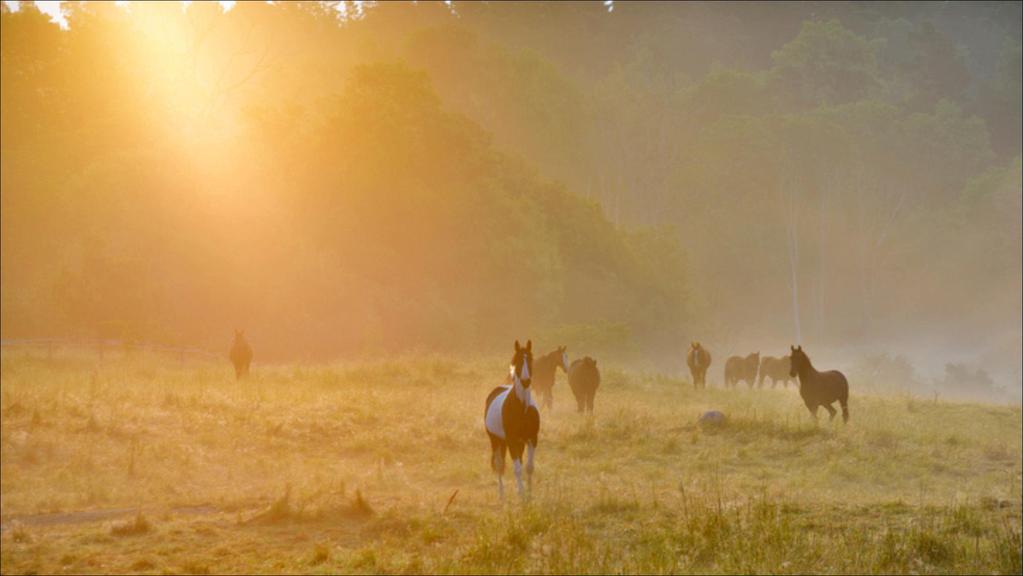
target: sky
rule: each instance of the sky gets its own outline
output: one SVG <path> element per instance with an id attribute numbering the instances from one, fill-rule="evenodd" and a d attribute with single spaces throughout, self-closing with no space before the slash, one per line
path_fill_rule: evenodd
<path id="1" fill-rule="evenodd" d="M 35 0 L 35 4 L 40 11 L 50 16 L 52 21 L 60 25 L 62 29 L 68 29 L 68 23 L 64 15 L 61 11 L 62 0 Z M 354 8 L 352 12 L 358 17 L 362 15 L 364 1 L 356 0 L 352 2 Z M 236 5 L 236 0 L 219 0 L 219 3 L 225 12 L 229 11 Z M 344 19 L 349 15 L 348 2 L 341 2 L 336 7 Z M 4 2 L 12 11 L 17 12 L 20 8 L 21 1 L 17 0 L 4 0 Z M 609 13 L 614 11 L 614 0 L 603 0 L 603 4 Z M 131 2 L 125 0 L 116 0 L 115 5 L 124 6 Z M 445 0 L 446 4 L 454 11 L 453 0 Z M 191 4 L 192 0 L 183 0 L 182 2 L 186 8 Z"/>
<path id="2" fill-rule="evenodd" d="M 60 25 L 62 29 L 67 29 L 68 24 L 66 19 L 61 11 L 62 0 L 35 0 L 35 4 L 40 11 L 50 16 L 52 21 Z M 237 2 L 234 0 L 220 0 L 219 3 L 225 12 L 230 11 Z M 16 0 L 4 0 L 4 2 L 12 11 L 17 12 L 20 8 L 21 1 Z M 123 6 L 130 3 L 125 0 L 118 0 L 114 3 L 119 6 Z M 184 1 L 183 3 L 186 7 L 192 3 L 191 1 Z"/>

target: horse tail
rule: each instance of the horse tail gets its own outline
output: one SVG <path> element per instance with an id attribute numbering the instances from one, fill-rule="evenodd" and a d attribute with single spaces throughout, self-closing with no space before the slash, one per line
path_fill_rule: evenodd
<path id="1" fill-rule="evenodd" d="M 843 421 L 847 423 L 849 419 L 848 400 L 849 395 L 848 388 L 848 383 L 844 376 L 840 374 L 841 378 L 841 386 L 839 400 L 842 410 Z"/>

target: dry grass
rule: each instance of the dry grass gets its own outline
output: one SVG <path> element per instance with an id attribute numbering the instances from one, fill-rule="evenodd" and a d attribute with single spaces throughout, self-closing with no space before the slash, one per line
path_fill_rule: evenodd
<path id="1" fill-rule="evenodd" d="M 795 391 L 697 390 L 668 378 L 607 369 L 593 418 L 579 415 L 563 380 L 555 386 L 555 410 L 544 414 L 532 502 L 498 501 L 481 420 L 485 395 L 503 374 L 504 359 L 458 360 L 423 356 L 349 365 L 260 367 L 249 381 L 235 382 L 227 365 L 184 365 L 141 356 L 98 365 L 90 358 L 43 359 L 3 354 L 0 505 L 4 522 L 0 567 L 4 574 L 36 572 L 114 573 L 441 572 L 723 572 L 1020 573 L 1021 414 L 1018 408 L 858 396 L 854 382 L 850 426 L 811 423 Z M 46 523 L 33 515 L 119 508 L 141 511 L 112 522 Z M 705 431 L 695 421 L 708 408 L 726 412 L 728 424 Z"/>

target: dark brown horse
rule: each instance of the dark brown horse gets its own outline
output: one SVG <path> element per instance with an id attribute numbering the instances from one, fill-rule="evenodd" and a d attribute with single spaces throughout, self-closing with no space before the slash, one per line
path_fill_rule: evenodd
<path id="1" fill-rule="evenodd" d="M 800 347 L 791 347 L 791 361 L 790 376 L 795 377 L 799 376 L 800 394 L 806 406 L 816 420 L 819 406 L 823 406 L 829 411 L 831 421 L 836 416 L 836 410 L 831 405 L 837 400 L 841 405 L 844 422 L 848 422 L 849 417 L 848 406 L 848 383 L 846 377 L 840 372 L 836 370 L 824 372 L 818 372 L 812 365 L 808 357 Z"/>
<path id="2" fill-rule="evenodd" d="M 236 371 L 236 380 L 248 375 L 253 354 L 250 346 L 244 338 L 244 330 L 235 330 L 235 337 L 233 345 L 230 351 L 230 359 Z"/>
<path id="3" fill-rule="evenodd" d="M 534 362 L 533 381 L 531 386 L 537 394 L 540 404 L 548 409 L 552 409 L 553 405 L 552 389 L 555 382 L 555 377 L 558 366 L 568 375 L 568 359 L 565 346 L 560 346 L 555 350 L 539 358 Z"/>
<path id="4" fill-rule="evenodd" d="M 745 380 L 751 389 L 756 382 L 759 365 L 759 351 L 745 357 L 733 356 L 727 359 L 725 367 L 724 378 L 726 387 L 734 387 L 740 381 Z"/>
<path id="5" fill-rule="evenodd" d="M 687 354 L 687 364 L 690 370 L 694 387 L 697 388 L 701 387 L 706 388 L 706 373 L 712 361 L 710 352 L 703 348 L 700 342 L 691 342 L 691 347 Z"/>
<path id="6" fill-rule="evenodd" d="M 762 387 L 764 382 L 765 378 L 771 378 L 773 389 L 778 381 L 782 381 L 786 389 L 791 379 L 790 372 L 791 367 L 790 356 L 784 356 L 780 358 L 767 356 L 761 359 L 760 366 L 758 387 Z"/>
<path id="7" fill-rule="evenodd" d="M 568 373 L 569 383 L 577 402 L 578 412 L 582 413 L 585 410 L 592 415 L 595 395 L 600 383 L 600 377 L 596 360 L 587 356 L 573 362 Z"/>
<path id="8" fill-rule="evenodd" d="M 484 423 L 492 448 L 491 466 L 498 477 L 500 497 L 504 496 L 503 477 L 506 452 L 511 452 L 519 495 L 524 496 L 522 480 L 522 452 L 528 448 L 528 457 L 526 468 L 530 491 L 532 487 L 533 460 L 537 445 L 540 422 L 539 411 L 531 396 L 530 388 L 533 363 L 530 340 L 524 348 L 515 340 L 515 349 L 510 368 L 511 385 L 497 387 L 487 396 L 484 418 Z"/>

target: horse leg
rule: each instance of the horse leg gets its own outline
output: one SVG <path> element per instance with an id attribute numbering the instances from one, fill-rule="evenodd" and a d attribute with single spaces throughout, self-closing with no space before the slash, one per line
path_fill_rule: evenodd
<path id="1" fill-rule="evenodd" d="M 550 388 L 545 388 L 543 392 L 543 405 L 547 410 L 551 410 L 553 406 L 552 387 Z"/>
<path id="2" fill-rule="evenodd" d="M 522 457 L 525 445 L 524 441 L 520 439 L 513 441 L 509 441 L 509 450 L 513 461 L 514 471 L 516 479 L 518 493 L 520 497 L 524 496 L 524 489 L 522 479 Z"/>
<path id="3" fill-rule="evenodd" d="M 825 404 L 824 406 L 829 413 L 830 416 L 829 421 L 833 421 L 837 412 L 833 406 L 829 403 L 830 404 Z"/>
<path id="4" fill-rule="evenodd" d="M 815 424 L 819 422 L 818 413 L 819 405 L 813 405 L 807 404 L 807 407 L 815 421 Z"/>
<path id="5" fill-rule="evenodd" d="M 527 451 L 527 461 L 526 466 L 528 490 L 531 495 L 532 492 L 532 480 L 534 468 L 534 456 L 536 449 L 536 441 L 527 441 L 526 447 Z"/>
<path id="6" fill-rule="evenodd" d="M 576 395 L 577 405 L 577 413 L 583 413 L 585 409 L 585 396 L 581 394 Z"/>
<path id="7" fill-rule="evenodd" d="M 849 419 L 848 402 L 848 398 L 839 400 L 842 410 L 843 422 L 847 423 Z"/>

